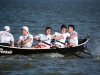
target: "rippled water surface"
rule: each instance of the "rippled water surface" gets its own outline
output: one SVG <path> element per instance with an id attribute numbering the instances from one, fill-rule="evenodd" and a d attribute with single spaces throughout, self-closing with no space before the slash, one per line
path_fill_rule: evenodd
<path id="1" fill-rule="evenodd" d="M 56 31 L 60 31 L 60 27 L 62 24 L 66 24 L 66 25 L 70 24 L 74 24 L 76 28 L 76 30 L 79 34 L 79 38 L 87 37 L 85 36 L 88 34 L 90 34 L 90 39 L 88 43 L 88 49 L 89 53 L 92 53 L 94 51 L 99 51 L 100 49 L 100 1 L 98 0 L 0 0 L 0 30 L 3 30 L 3 28 L 5 25 L 9 25 L 11 28 L 11 32 L 14 36 L 16 42 L 21 34 L 21 27 L 25 25 L 29 27 L 29 30 L 32 35 L 35 35 L 40 33 L 44 33 L 44 31 L 45 27 L 49 26 L 52 27 L 52 33 L 54 33 Z M 51 53 L 52 54 L 40 54 L 24 55 L 0 56 L 0 75 L 100 75 L 100 59 L 96 59 L 87 55 L 88 54 L 79 54 L 82 56 L 86 58 L 87 59 L 81 59 L 74 56 L 70 56 L 68 57 L 64 55 Z M 36 43 L 36 41 L 33 42 Z"/>

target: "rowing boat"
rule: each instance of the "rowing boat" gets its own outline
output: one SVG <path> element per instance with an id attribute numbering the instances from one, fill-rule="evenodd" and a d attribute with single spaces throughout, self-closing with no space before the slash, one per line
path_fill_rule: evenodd
<path id="1" fill-rule="evenodd" d="M 79 45 L 78 46 L 74 46 L 69 48 L 55 48 L 51 49 L 53 48 L 49 49 L 38 49 L 26 48 L 22 48 L 12 47 L 1 45 L 0 46 L 0 55 L 8 55 L 21 54 L 25 55 L 30 54 L 44 53 L 57 53 L 64 54 L 70 52 L 74 52 L 81 51 L 87 48 L 86 47 L 86 46 L 89 39 L 85 39 L 87 38 L 83 39 L 80 39 L 79 41 Z"/>
<path id="2" fill-rule="evenodd" d="M 45 53 L 58 53 L 63 54 L 71 52 L 71 53 L 74 52 L 81 51 L 85 49 L 88 41 L 89 39 L 90 38 L 87 38 L 83 39 L 79 39 L 79 45 L 78 46 L 74 46 L 69 48 L 65 47 L 67 48 L 58 48 L 44 49 L 38 49 L 26 48 L 22 48 L 12 47 L 1 45 L 0 46 L 0 55 L 10 55 L 21 54 L 25 55 L 30 54 Z"/>

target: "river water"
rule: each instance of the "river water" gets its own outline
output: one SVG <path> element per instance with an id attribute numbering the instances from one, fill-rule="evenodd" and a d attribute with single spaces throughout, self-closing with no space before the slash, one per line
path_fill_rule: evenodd
<path id="1" fill-rule="evenodd" d="M 11 28 L 11 32 L 14 36 L 16 42 L 21 34 L 21 27 L 25 25 L 29 27 L 29 30 L 32 35 L 41 34 L 39 33 L 44 33 L 44 31 L 45 27 L 49 26 L 52 27 L 52 33 L 56 32 L 55 31 L 59 32 L 60 30 L 60 26 L 63 24 L 67 24 L 65 25 L 71 24 L 75 25 L 77 31 L 79 35 L 79 38 L 83 38 L 86 37 L 87 34 L 90 34 L 90 39 L 88 43 L 88 52 L 90 53 L 95 52 L 95 54 L 99 52 L 98 51 L 100 52 L 100 0 L 0 0 L 0 30 L 3 30 L 3 28 L 5 25 L 9 25 Z M 67 57 L 63 55 L 55 53 L 51 53 L 49 54 L 42 54 L 22 55 L 16 55 L 0 56 L 0 75 L 100 75 L 100 59 L 94 58 L 86 54 L 81 53 L 83 54 L 80 55 L 84 57 L 87 59 L 81 59 L 74 56 L 71 56 Z M 36 43 L 36 41 L 33 42 Z"/>

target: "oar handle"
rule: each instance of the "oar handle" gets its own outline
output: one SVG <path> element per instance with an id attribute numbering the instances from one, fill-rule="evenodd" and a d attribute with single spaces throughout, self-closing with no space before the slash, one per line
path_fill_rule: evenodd
<path id="1" fill-rule="evenodd" d="M 46 44 L 52 48 L 59 48 L 57 47 L 54 45 L 54 46 L 43 41 L 41 42 L 45 44 Z"/>
<path id="2" fill-rule="evenodd" d="M 44 43 L 50 46 L 52 45 L 47 43 L 43 41 L 41 42 Z"/>
<path id="3" fill-rule="evenodd" d="M 57 40 L 56 41 L 58 42 L 65 45 L 66 44 Z"/>
<path id="4" fill-rule="evenodd" d="M 67 44 L 62 42 L 61 42 L 57 40 L 57 42 L 58 42 L 62 44 L 67 47 L 70 47 L 70 44 L 65 45 Z"/>

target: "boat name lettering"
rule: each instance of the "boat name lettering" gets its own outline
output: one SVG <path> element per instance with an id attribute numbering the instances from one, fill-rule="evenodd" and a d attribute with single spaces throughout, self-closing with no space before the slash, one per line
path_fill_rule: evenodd
<path id="1" fill-rule="evenodd" d="M 6 51 L 8 50 L 2 50 L 4 49 L 0 48 L 0 53 L 3 54 L 12 54 L 12 50 Z"/>

